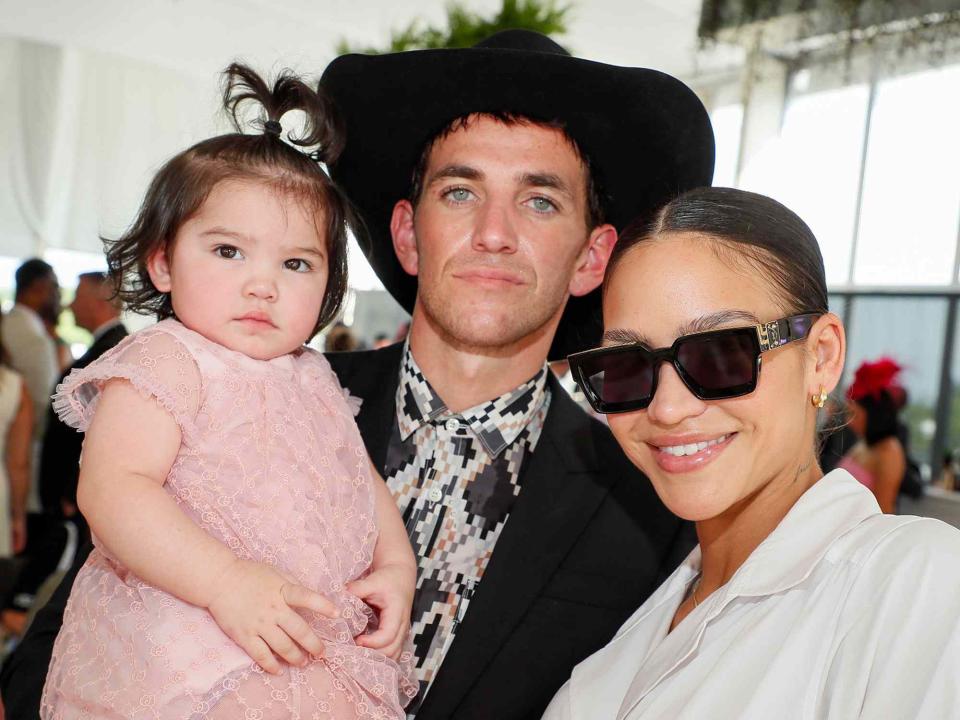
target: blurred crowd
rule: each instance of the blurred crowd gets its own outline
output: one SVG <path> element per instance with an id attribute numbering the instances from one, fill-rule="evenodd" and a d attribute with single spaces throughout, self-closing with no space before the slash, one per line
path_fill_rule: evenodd
<path id="1" fill-rule="evenodd" d="M 76 325 L 92 335 L 92 344 L 81 357 L 74 359 L 67 344 L 56 333 L 62 309 L 59 280 L 52 266 L 38 258 L 26 260 L 16 271 L 14 305 L 0 320 L 0 447 L 5 462 L 0 463 L 0 618 L 3 634 L 15 640 L 29 621 L 31 610 L 41 604 L 46 592 L 55 587 L 61 573 L 69 567 L 88 530 L 76 507 L 76 491 L 82 436 L 62 424 L 52 411 L 50 394 L 71 368 L 87 365 L 119 342 L 127 333 L 120 319 L 120 305 L 113 300 L 109 280 L 103 272 L 82 273 L 77 279 L 76 293 L 69 307 Z"/>

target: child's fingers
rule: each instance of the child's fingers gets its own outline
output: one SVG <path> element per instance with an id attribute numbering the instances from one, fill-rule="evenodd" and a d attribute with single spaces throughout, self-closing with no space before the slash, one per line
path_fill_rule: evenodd
<path id="1" fill-rule="evenodd" d="M 387 654 L 386 649 L 396 642 L 396 638 L 400 635 L 403 618 L 401 612 L 392 605 L 388 605 L 382 609 L 379 619 L 379 626 L 376 631 L 367 635 L 363 635 L 357 639 L 357 643 L 370 648 L 379 650 Z"/>
<path id="2" fill-rule="evenodd" d="M 285 633 L 313 656 L 318 657 L 322 656 L 324 651 L 324 643 L 311 629 L 301 616 L 291 610 L 281 618 L 278 624 Z"/>
<path id="3" fill-rule="evenodd" d="M 373 574 L 369 576 L 347 583 L 345 587 L 348 592 L 359 598 L 363 599 L 380 589 L 379 584 Z"/>
<path id="4" fill-rule="evenodd" d="M 272 674 L 280 674 L 281 668 L 279 663 L 264 640 L 257 636 L 246 640 L 241 646 L 254 661 L 265 671 Z"/>
<path id="5" fill-rule="evenodd" d="M 312 610 L 331 619 L 339 618 L 339 612 L 335 604 L 324 596 L 295 583 L 285 583 L 281 589 L 281 594 L 284 601 L 290 606 Z"/>
<path id="6" fill-rule="evenodd" d="M 294 666 L 301 667 L 307 662 L 307 656 L 300 648 L 287 634 L 284 630 L 277 626 L 262 629 L 260 636 L 266 643 L 274 653 L 289 664 Z"/>

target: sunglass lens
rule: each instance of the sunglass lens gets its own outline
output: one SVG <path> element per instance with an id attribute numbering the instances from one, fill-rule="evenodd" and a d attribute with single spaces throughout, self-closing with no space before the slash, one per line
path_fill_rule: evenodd
<path id="1" fill-rule="evenodd" d="M 758 349 L 750 330 L 733 332 L 700 338 L 692 338 L 682 343 L 677 351 L 677 359 L 690 379 L 697 385 L 701 395 L 707 398 L 734 395 L 751 390 L 755 383 Z"/>
<path id="2" fill-rule="evenodd" d="M 615 408 L 624 404 L 633 405 L 649 401 L 653 381 L 652 362 L 643 350 L 633 349 L 592 358 L 583 363 L 583 375 L 593 391 L 603 404 Z"/>

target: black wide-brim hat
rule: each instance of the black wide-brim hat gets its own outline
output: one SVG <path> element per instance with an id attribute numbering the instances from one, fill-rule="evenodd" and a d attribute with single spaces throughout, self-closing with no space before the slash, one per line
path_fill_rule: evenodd
<path id="1" fill-rule="evenodd" d="M 560 121 L 588 159 L 603 200 L 605 220 L 621 230 L 633 219 L 652 212 L 684 191 L 711 183 L 714 164 L 714 137 L 707 112 L 693 91 L 676 78 L 655 70 L 614 66 L 573 57 L 546 36 L 530 31 L 514 30 L 500 32 L 471 48 L 412 51 L 374 56 L 351 54 L 338 57 L 327 67 L 320 81 L 344 117 L 347 129 L 346 149 L 330 170 L 362 214 L 368 237 L 361 240 L 364 253 L 386 289 L 409 312 L 413 312 L 418 280 L 403 270 L 393 250 L 389 224 L 394 204 L 409 195 L 414 168 L 427 143 L 454 119 L 474 113 L 504 112 L 542 121 Z M 552 360 L 599 344 L 602 330 L 599 289 L 581 297 L 570 297 L 548 357 Z"/>

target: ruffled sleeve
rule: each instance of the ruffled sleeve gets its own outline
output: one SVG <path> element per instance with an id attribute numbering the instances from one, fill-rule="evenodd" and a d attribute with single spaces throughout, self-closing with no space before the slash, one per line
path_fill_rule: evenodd
<path id="1" fill-rule="evenodd" d="M 202 385 L 200 372 L 192 354 L 175 336 L 159 326 L 154 326 L 129 337 L 89 366 L 72 371 L 56 389 L 53 399 L 53 409 L 64 423 L 81 431 L 86 431 L 96 410 L 103 387 L 111 380 L 126 380 L 144 396 L 156 400 L 176 421 L 185 437 L 194 437 L 196 417 L 200 403 Z"/>

